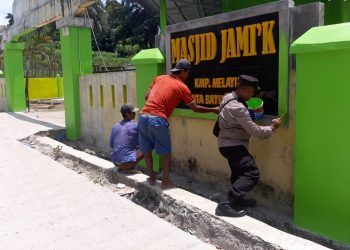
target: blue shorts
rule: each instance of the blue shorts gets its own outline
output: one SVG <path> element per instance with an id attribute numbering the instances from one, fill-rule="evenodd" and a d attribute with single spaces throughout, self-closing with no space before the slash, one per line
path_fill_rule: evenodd
<path id="1" fill-rule="evenodd" d="M 141 152 L 146 153 L 151 151 L 155 148 L 156 153 L 161 155 L 171 153 L 171 143 L 169 127 L 168 122 L 164 118 L 156 116 L 144 114 L 141 114 L 138 121 L 139 139 L 139 145 Z"/>

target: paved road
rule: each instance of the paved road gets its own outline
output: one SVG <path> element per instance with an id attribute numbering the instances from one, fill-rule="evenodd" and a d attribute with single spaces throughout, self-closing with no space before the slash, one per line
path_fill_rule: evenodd
<path id="1" fill-rule="evenodd" d="M 118 196 L 109 190 L 94 184 L 83 177 L 75 173 L 29 147 L 22 144 L 17 140 L 43 130 L 58 128 L 54 123 L 58 122 L 62 125 L 62 114 L 55 116 L 51 114 L 45 114 L 38 118 L 48 117 L 49 124 L 24 114 L 0 113 L 0 240 L 0 249 L 124 249 L 214 249 L 212 245 L 207 245 L 191 235 L 182 231 L 128 200 Z"/>

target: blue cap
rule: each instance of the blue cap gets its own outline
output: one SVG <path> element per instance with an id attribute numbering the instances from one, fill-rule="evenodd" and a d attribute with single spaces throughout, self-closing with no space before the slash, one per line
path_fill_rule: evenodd
<path id="1" fill-rule="evenodd" d="M 254 87 L 259 90 L 261 89 L 258 84 L 259 84 L 259 80 L 257 78 L 247 75 L 240 75 L 236 87 L 241 86 L 247 86 Z"/>
<path id="2" fill-rule="evenodd" d="M 191 69 L 191 63 L 186 59 L 182 59 L 178 61 L 173 69 L 170 70 L 170 72 L 177 72 L 181 70 L 187 70 Z"/>
<path id="3" fill-rule="evenodd" d="M 137 108 L 134 108 L 134 106 L 130 104 L 123 104 L 121 107 L 120 112 L 123 114 L 129 113 L 136 112 L 140 109 Z"/>

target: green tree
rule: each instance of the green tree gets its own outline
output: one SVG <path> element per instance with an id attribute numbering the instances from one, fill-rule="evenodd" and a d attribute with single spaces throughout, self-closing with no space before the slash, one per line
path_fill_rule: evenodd
<path id="1" fill-rule="evenodd" d="M 42 76 L 54 76 L 58 73 L 61 73 L 61 66 L 59 41 L 54 41 L 52 35 L 56 33 L 54 25 L 49 25 L 42 28 L 40 28 L 22 37 L 21 40 L 25 43 L 24 54 L 25 68 L 29 76 L 35 77 Z"/>
<path id="2" fill-rule="evenodd" d="M 142 6 L 135 2 L 128 0 L 123 0 L 119 2 L 115 0 L 106 0 L 106 9 L 108 16 L 107 20 L 110 28 L 110 31 L 106 34 L 110 41 L 109 48 L 120 49 L 120 43 L 124 46 L 129 45 L 138 45 L 140 49 L 154 47 L 154 36 L 158 33 L 159 27 L 159 20 L 147 12 Z"/>
<path id="3" fill-rule="evenodd" d="M 142 6 L 135 2 L 130 0 L 107 0 L 105 5 L 100 1 L 89 7 L 85 16 L 91 18 L 94 24 L 92 33 L 96 36 L 97 44 L 92 37 L 93 51 L 100 49 L 106 53 L 93 53 L 93 65 L 103 65 L 102 60 L 109 66 L 113 67 L 122 65 L 128 63 L 131 57 L 141 49 L 154 47 L 154 36 L 158 33 L 159 27 L 159 20 L 145 10 Z M 60 46 L 60 36 L 59 31 L 55 29 L 55 24 L 50 24 L 26 35 L 20 38 L 25 44 L 24 56 L 25 66 L 30 76 L 34 77 L 43 76 L 54 76 L 58 73 L 62 73 L 61 67 Z M 9 22 L 8 26 L 13 24 L 13 15 L 9 12 L 6 17 Z M 2 64 L 2 56 L 0 53 L 0 67 Z"/>
<path id="4" fill-rule="evenodd" d="M 108 14 L 107 13 L 105 7 L 101 1 L 102 0 L 100 0 L 94 4 L 89 8 L 88 7 L 87 13 L 88 13 L 86 17 L 88 17 L 93 20 L 93 32 L 97 41 L 97 43 L 93 40 L 92 47 L 93 45 L 93 50 L 97 51 L 98 49 L 99 48 L 105 51 L 106 44 L 105 43 L 105 39 L 106 35 L 105 34 L 109 32 L 110 27 L 107 21 Z"/>

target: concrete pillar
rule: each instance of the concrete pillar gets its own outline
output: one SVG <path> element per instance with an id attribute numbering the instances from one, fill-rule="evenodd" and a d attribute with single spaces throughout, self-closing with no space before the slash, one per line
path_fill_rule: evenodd
<path id="1" fill-rule="evenodd" d="M 21 111 L 25 111 L 26 107 L 25 96 L 24 73 L 23 64 L 23 55 L 24 43 L 5 43 L 4 58 L 5 75 L 6 83 L 6 93 L 7 99 L 8 111 L 13 112 Z"/>
<path id="2" fill-rule="evenodd" d="M 142 108 L 145 102 L 145 95 L 151 83 L 156 76 L 164 74 L 165 70 L 165 60 L 160 50 L 156 48 L 152 49 L 143 50 L 133 57 L 131 62 L 136 66 L 136 82 L 137 104 L 138 107 Z M 154 171 L 160 172 L 162 166 L 162 157 L 157 155 L 153 151 L 153 165 Z M 140 165 L 145 167 L 145 163 L 143 160 Z"/>
<path id="3" fill-rule="evenodd" d="M 82 18 L 75 18 L 69 17 L 61 20 L 56 23 L 56 26 L 60 31 L 62 64 L 64 84 L 65 111 L 66 129 L 67 138 L 71 140 L 76 140 L 80 138 L 80 101 L 79 78 L 80 75 L 92 74 L 92 56 L 91 33 L 90 25 Z"/>

